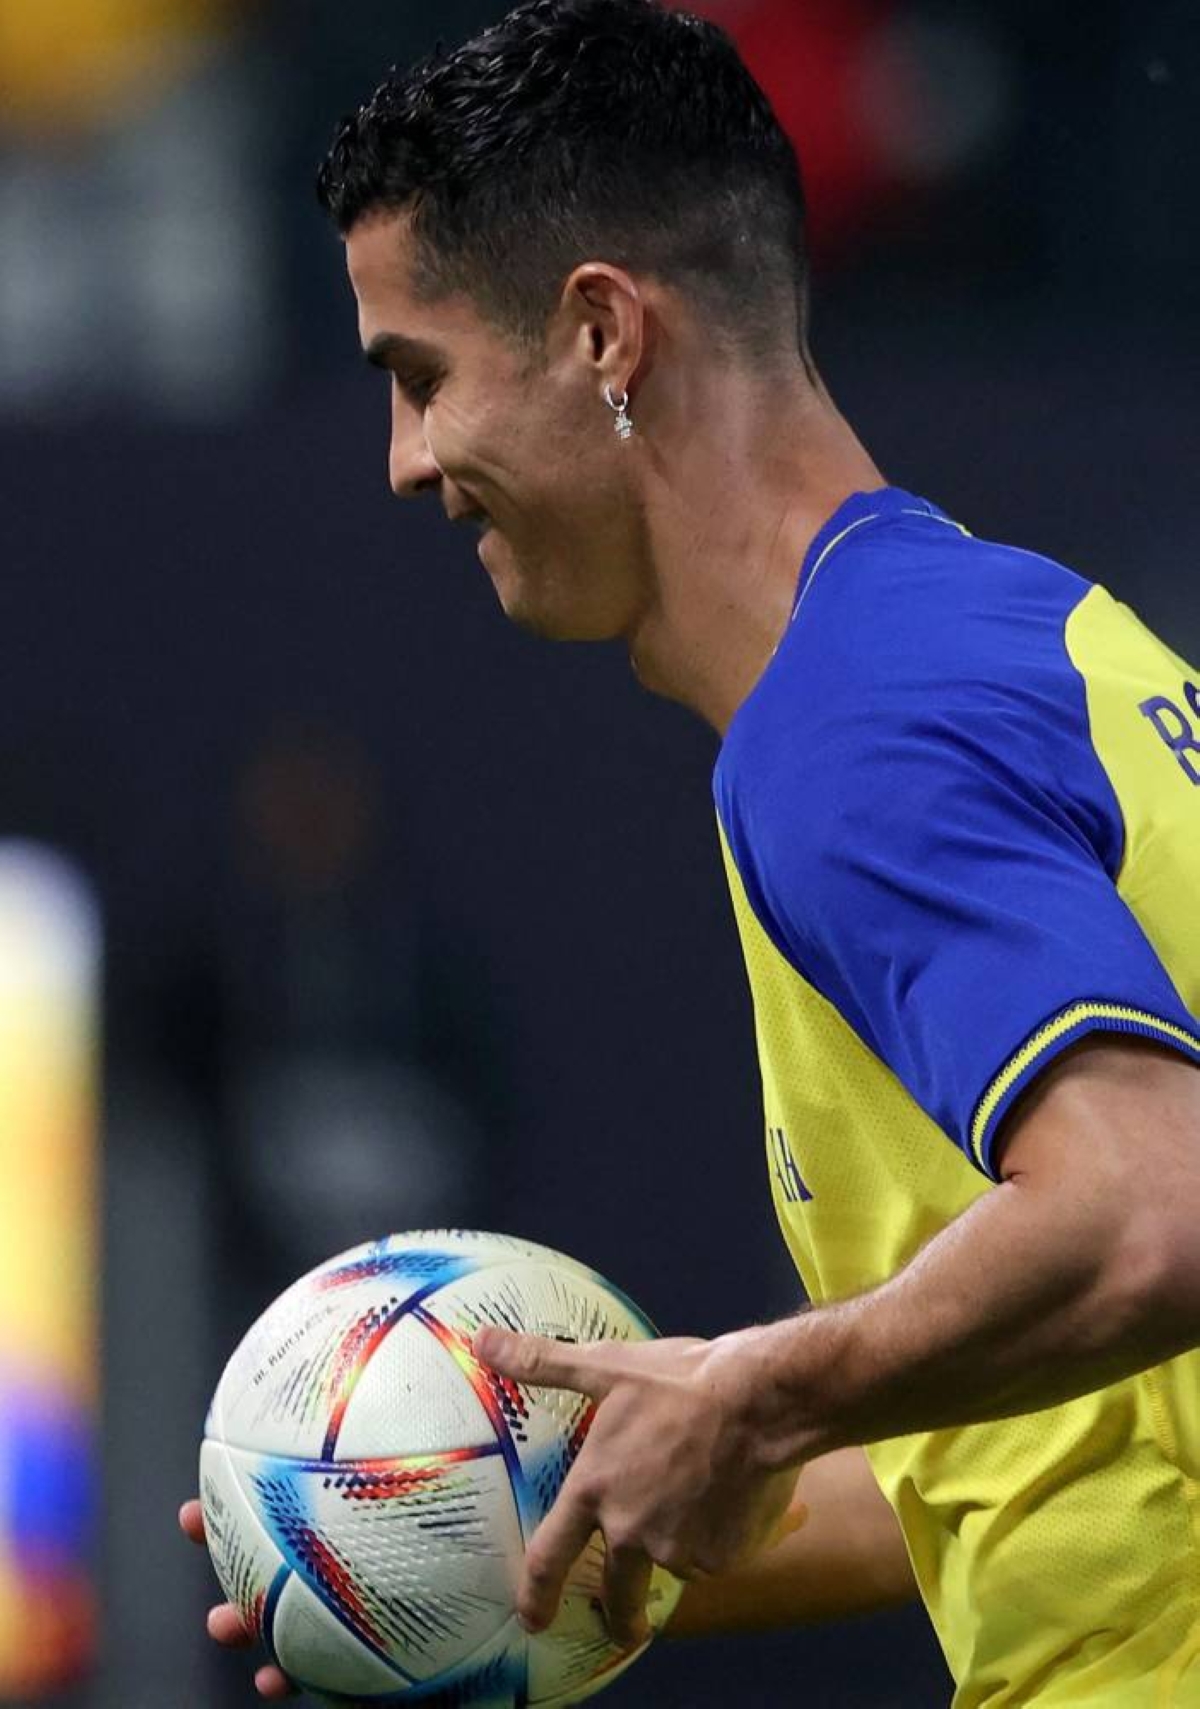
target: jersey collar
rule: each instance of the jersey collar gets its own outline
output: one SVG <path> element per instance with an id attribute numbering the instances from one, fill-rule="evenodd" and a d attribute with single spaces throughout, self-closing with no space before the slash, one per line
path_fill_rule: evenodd
<path id="1" fill-rule="evenodd" d="M 792 614 L 794 620 L 814 581 L 828 559 L 843 541 L 871 523 L 889 519 L 906 511 L 927 515 L 935 513 L 928 502 L 896 487 L 888 486 L 874 491 L 855 493 L 845 500 L 820 528 L 810 544 L 801 567 Z"/>

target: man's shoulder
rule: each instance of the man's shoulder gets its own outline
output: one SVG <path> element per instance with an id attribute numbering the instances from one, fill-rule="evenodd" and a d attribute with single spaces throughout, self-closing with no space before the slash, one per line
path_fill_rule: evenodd
<path id="1" fill-rule="evenodd" d="M 896 791 L 919 788 L 934 794 L 969 753 L 1026 775 L 1051 763 L 1086 734 L 1084 690 L 1066 647 L 1067 623 L 1093 585 L 1063 565 L 1023 548 L 975 538 L 935 508 L 915 499 L 877 523 L 867 521 L 833 549 L 803 581 L 795 614 L 771 662 L 730 726 L 714 775 L 718 810 L 737 853 L 765 858 L 779 835 L 794 853 L 809 838 L 815 855 L 828 848 L 830 832 L 870 834 L 904 807 Z"/>
<path id="2" fill-rule="evenodd" d="M 885 728 L 911 727 L 947 711 L 1000 710 L 1002 701 L 1043 694 L 1072 675 L 1064 640 L 1068 618 L 1093 587 L 1085 578 L 1053 560 L 1020 547 L 975 538 L 932 507 L 890 515 L 884 525 L 864 526 L 834 549 L 802 583 L 796 609 L 773 658 L 732 722 L 718 766 L 729 782 L 753 785 L 757 775 L 806 763 L 836 774 L 854 749 L 871 746 Z"/>

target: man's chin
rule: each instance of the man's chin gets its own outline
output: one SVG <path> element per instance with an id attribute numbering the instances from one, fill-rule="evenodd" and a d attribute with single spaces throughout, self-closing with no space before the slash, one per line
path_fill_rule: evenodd
<path id="1" fill-rule="evenodd" d="M 569 601 L 555 599 L 533 578 L 517 570 L 511 561 L 498 563 L 494 555 L 490 561 L 480 553 L 505 617 L 523 631 L 543 640 L 580 642 L 613 639 L 611 633 L 596 633 L 594 621 L 589 625 L 584 614 L 571 610 Z"/>
<path id="2" fill-rule="evenodd" d="M 554 641 L 577 641 L 592 638 L 579 632 L 568 622 L 564 622 L 561 614 L 553 613 L 520 591 L 514 591 L 508 595 L 497 586 L 497 595 L 506 618 L 515 626 L 538 639 Z"/>
<path id="3" fill-rule="evenodd" d="M 536 600 L 532 598 L 526 580 L 516 572 L 510 560 L 501 566 L 493 555 L 491 562 L 481 547 L 480 557 L 505 617 L 516 626 L 536 635 L 544 634 L 542 615 L 538 610 Z"/>

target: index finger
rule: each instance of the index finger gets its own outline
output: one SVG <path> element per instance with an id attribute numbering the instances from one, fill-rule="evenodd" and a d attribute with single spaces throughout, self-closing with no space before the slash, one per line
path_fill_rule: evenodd
<path id="1" fill-rule="evenodd" d="M 610 1343 L 575 1344 L 488 1326 L 477 1331 L 472 1339 L 472 1352 L 480 1362 L 502 1375 L 529 1385 L 567 1389 L 600 1400 L 611 1388 L 611 1380 L 603 1367 Z"/>

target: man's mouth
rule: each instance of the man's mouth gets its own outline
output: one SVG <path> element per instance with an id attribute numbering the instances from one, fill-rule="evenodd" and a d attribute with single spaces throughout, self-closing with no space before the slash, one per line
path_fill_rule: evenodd
<path id="1" fill-rule="evenodd" d="M 493 525 L 492 520 L 486 512 L 480 509 L 459 512 L 450 519 L 457 524 L 462 524 L 475 530 L 481 537 L 489 532 Z"/>

